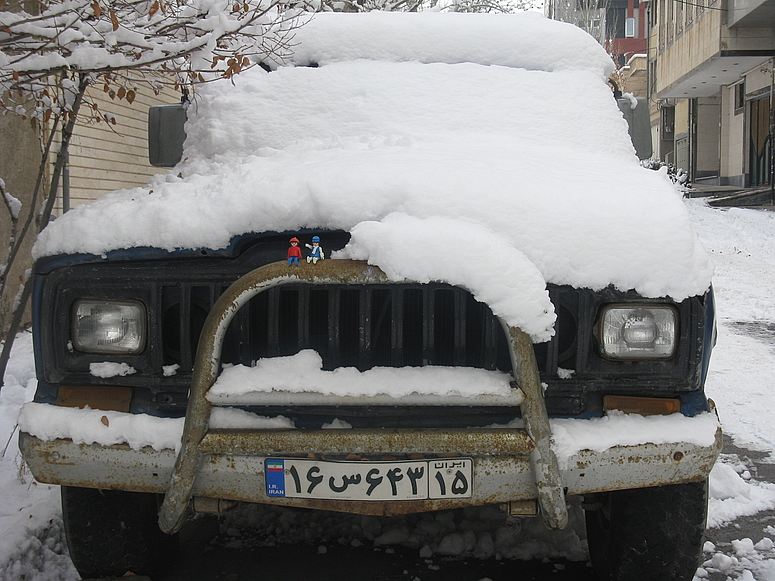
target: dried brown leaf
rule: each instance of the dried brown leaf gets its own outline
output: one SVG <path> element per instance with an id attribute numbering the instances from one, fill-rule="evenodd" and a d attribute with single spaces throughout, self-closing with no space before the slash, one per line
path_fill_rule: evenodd
<path id="1" fill-rule="evenodd" d="M 102 14 L 102 10 L 98 2 L 94 1 L 91 5 L 95 17 L 99 18 Z"/>
<path id="2" fill-rule="evenodd" d="M 118 90 L 117 95 L 119 99 L 124 99 L 124 98 L 126 95 L 126 90 L 124 87 L 120 87 Z"/>
<path id="3" fill-rule="evenodd" d="M 103 415 L 100 420 L 102 424 L 109 427 L 109 419 L 105 416 Z"/>
<path id="4" fill-rule="evenodd" d="M 116 92 L 114 90 L 110 90 L 108 94 L 111 99 L 115 99 L 116 95 Z"/>
<path id="5" fill-rule="evenodd" d="M 134 102 L 136 94 L 135 91 L 131 89 L 127 91 L 126 95 L 126 99 L 129 104 L 131 104 Z"/>
<path id="6" fill-rule="evenodd" d="M 158 12 L 159 8 L 159 4 L 158 0 L 155 0 L 151 7 L 149 11 L 149 16 L 153 16 Z"/>
<path id="7" fill-rule="evenodd" d="M 110 13 L 110 17 L 113 27 L 113 31 L 114 31 L 118 30 L 119 26 L 119 22 L 117 17 L 115 11 L 111 10 Z"/>

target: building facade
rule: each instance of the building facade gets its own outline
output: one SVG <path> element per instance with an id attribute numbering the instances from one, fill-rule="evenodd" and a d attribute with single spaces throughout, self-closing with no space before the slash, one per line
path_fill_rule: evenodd
<path id="1" fill-rule="evenodd" d="M 652 124 L 656 156 L 687 170 L 693 183 L 744 186 L 764 185 L 771 183 L 771 104 L 773 100 L 773 58 L 775 54 L 775 3 L 771 0 L 694 0 L 690 3 L 673 0 L 654 0 L 649 7 L 649 57 L 648 61 L 649 93 L 653 107 Z"/>
<path id="2" fill-rule="evenodd" d="M 588 0 L 550 0 L 546 10 L 548 16 L 574 23 L 587 30 L 603 44 L 620 67 L 615 79 L 624 91 L 650 98 L 654 157 L 686 170 L 692 183 L 750 187 L 771 184 L 773 180 L 773 106 L 775 99 L 775 0 L 650 0 L 646 3 L 633 0 L 613 0 L 595 12 L 608 23 L 603 37 L 583 8 Z"/>

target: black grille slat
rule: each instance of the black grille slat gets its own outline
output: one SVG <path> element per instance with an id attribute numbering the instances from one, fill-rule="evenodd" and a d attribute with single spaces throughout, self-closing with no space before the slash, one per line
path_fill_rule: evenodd
<path id="1" fill-rule="evenodd" d="M 279 308 L 279 294 L 277 289 L 272 289 L 267 292 L 267 308 L 266 312 L 267 330 L 267 351 L 270 357 L 279 355 L 279 321 L 280 317 Z"/>
<path id="2" fill-rule="evenodd" d="M 303 285 L 299 288 L 299 300 L 297 324 L 297 338 L 298 336 L 297 347 L 299 350 L 307 348 L 310 344 L 310 323 L 309 319 L 310 297 L 310 291 L 309 286 Z"/>
<path id="3" fill-rule="evenodd" d="M 403 295 L 403 288 L 392 287 L 390 294 L 391 326 L 391 366 L 398 367 L 403 365 L 403 339 L 404 317 L 403 308 L 404 304 L 402 299 Z"/>
<path id="4" fill-rule="evenodd" d="M 333 287 L 328 294 L 328 355 L 331 360 L 336 361 L 340 361 L 340 350 L 339 346 L 340 332 L 340 303 L 339 299 L 340 287 Z"/>
<path id="5" fill-rule="evenodd" d="M 360 369 L 368 369 L 372 367 L 373 356 L 371 318 L 373 291 L 367 287 L 359 293 L 359 334 L 358 338 L 359 352 L 359 358 L 358 365 Z"/>
<path id="6" fill-rule="evenodd" d="M 468 294 L 461 289 L 453 289 L 455 305 L 454 306 L 455 311 L 454 320 L 455 325 L 454 338 L 454 366 L 464 366 L 466 362 L 467 312 L 467 300 Z"/>
<path id="7" fill-rule="evenodd" d="M 192 341 L 191 330 L 191 316 L 192 310 L 189 306 L 191 303 L 191 285 L 187 284 L 181 284 L 181 302 L 179 306 L 180 336 L 179 348 L 181 355 L 181 364 L 184 369 L 191 369 L 193 366 L 193 359 L 191 351 L 187 346 L 194 344 L 194 353 L 197 345 Z"/>
<path id="8" fill-rule="evenodd" d="M 435 306 L 436 290 L 431 290 L 422 294 L 423 300 L 422 353 L 422 364 L 427 365 L 432 361 L 435 350 Z"/>
<path id="9" fill-rule="evenodd" d="M 497 349 L 496 345 L 497 329 L 497 319 L 488 317 L 486 310 L 482 307 L 482 313 L 484 332 L 484 340 L 483 342 L 484 348 L 483 360 L 485 369 L 495 369 L 497 361 Z"/>

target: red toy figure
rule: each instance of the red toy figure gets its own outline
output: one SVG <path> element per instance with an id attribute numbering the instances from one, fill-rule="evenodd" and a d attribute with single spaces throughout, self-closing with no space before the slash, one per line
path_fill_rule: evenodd
<path id="1" fill-rule="evenodd" d="M 299 260 L 302 256 L 301 249 L 299 246 L 299 241 L 296 237 L 292 237 L 290 241 L 291 246 L 289 247 L 287 257 L 287 261 L 288 265 L 299 265 Z"/>

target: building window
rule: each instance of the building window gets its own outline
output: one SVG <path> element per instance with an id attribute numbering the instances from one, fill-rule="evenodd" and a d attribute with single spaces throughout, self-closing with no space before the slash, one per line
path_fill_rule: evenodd
<path id="1" fill-rule="evenodd" d="M 657 63 L 656 59 L 649 62 L 648 79 L 648 83 L 649 97 L 653 98 L 657 91 Z"/>
<path id="2" fill-rule="evenodd" d="M 737 115 L 743 113 L 745 105 L 745 82 L 743 81 L 734 86 L 734 114 Z"/>
<path id="3" fill-rule="evenodd" d="M 675 106 L 664 106 L 660 109 L 661 119 L 661 123 L 662 139 L 671 139 L 674 137 L 675 115 Z"/>
<path id="4" fill-rule="evenodd" d="M 635 18 L 627 17 L 625 23 L 625 38 L 633 38 L 636 36 L 635 29 Z"/>

